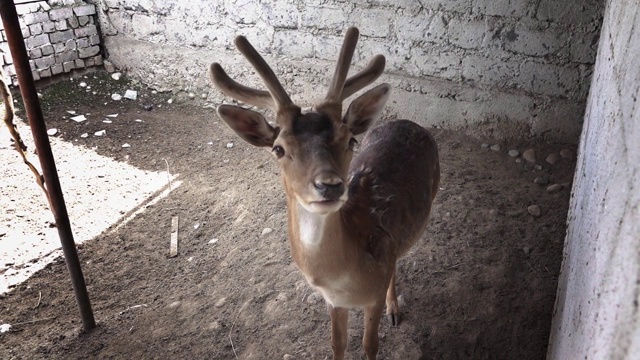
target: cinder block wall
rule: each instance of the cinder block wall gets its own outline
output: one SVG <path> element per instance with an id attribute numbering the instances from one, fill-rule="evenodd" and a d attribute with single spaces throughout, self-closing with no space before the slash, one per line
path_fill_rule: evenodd
<path id="1" fill-rule="evenodd" d="M 579 150 L 579 155 L 568 219 L 568 229 L 548 355 L 549 360 L 581 359 L 640 360 L 640 112 L 640 8 L 638 1 L 609 0 L 606 12 Z"/>
<path id="2" fill-rule="evenodd" d="M 230 73 L 243 82 L 258 85 L 234 50 L 233 37 L 244 33 L 274 67 L 291 93 L 308 104 L 321 95 L 342 40 L 345 27 L 356 25 L 361 29 L 361 40 L 353 63 L 362 67 L 373 54 L 381 53 L 387 57 L 387 72 L 383 79 L 396 87 L 387 115 L 409 118 L 427 125 L 462 127 L 470 124 L 487 123 L 486 130 L 495 134 L 521 137 L 532 135 L 577 141 L 594 60 L 604 0 L 322 0 L 234 0 L 218 1 L 94 0 L 99 9 L 100 24 L 110 60 L 158 89 L 206 92 L 210 103 L 219 103 L 223 98 L 211 91 L 206 70 L 211 61 L 220 62 Z"/>
<path id="3" fill-rule="evenodd" d="M 31 60 L 30 62 L 33 76 L 36 81 L 63 73 L 67 73 L 75 69 L 83 69 L 103 64 L 103 60 L 100 51 L 100 39 L 96 23 L 96 15 L 95 6 L 84 1 L 64 0 L 34 1 L 17 0 L 16 6 L 26 47 Z M 2 55 L 2 64 L 6 74 L 11 77 L 13 83 L 17 84 L 13 62 L 2 24 L 0 22 L 0 51 Z"/>

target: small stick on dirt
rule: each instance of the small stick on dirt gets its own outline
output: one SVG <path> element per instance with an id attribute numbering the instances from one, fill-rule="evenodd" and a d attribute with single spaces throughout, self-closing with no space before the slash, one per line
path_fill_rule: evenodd
<path id="1" fill-rule="evenodd" d="M 533 272 L 537 272 L 531 265 L 527 260 L 526 262 L 527 264 Z"/>
<path id="2" fill-rule="evenodd" d="M 179 221 L 179 217 L 175 215 L 172 219 L 171 231 L 170 252 L 170 257 L 176 257 L 178 254 L 178 235 Z"/>
<path id="3" fill-rule="evenodd" d="M 52 320 L 57 318 L 55 317 L 52 317 L 48 318 L 38 319 L 22 322 L 12 324 L 12 326 L 18 326 L 32 324 L 34 323 L 47 321 Z"/>
<path id="4" fill-rule="evenodd" d="M 229 338 L 235 358 L 238 359 L 238 358 L 232 339 L 231 334 L 238 318 L 243 308 L 241 308 L 238 312 L 230 329 L 229 334 Z"/>
<path id="5" fill-rule="evenodd" d="M 42 293 L 43 292 L 39 291 L 39 298 L 36 305 L 35 305 L 33 309 L 34 309 L 38 308 L 41 302 L 42 297 Z"/>
<path id="6" fill-rule="evenodd" d="M 238 357 L 233 343 L 231 335 L 231 331 L 230 330 L 229 337 L 230 343 L 232 347 L 233 352 L 236 359 L 238 359 Z M 235 321 L 234 324 L 235 326 Z"/>
<path id="7" fill-rule="evenodd" d="M 443 270 L 452 270 L 458 267 L 464 263 L 458 263 L 453 265 L 443 268 L 445 269 Z"/>
<path id="8" fill-rule="evenodd" d="M 252 299 L 248 300 L 250 301 L 245 302 L 238 312 L 233 322 L 228 335 L 233 352 L 236 359 L 238 359 L 238 358 L 232 339 L 231 335 L 234 327 L 240 314 L 245 307 Z"/>
<path id="9" fill-rule="evenodd" d="M 170 169 L 169 164 L 167 160 L 163 158 L 164 161 L 166 165 L 167 170 L 168 182 L 169 187 L 169 191 L 172 191 L 172 185 Z"/>

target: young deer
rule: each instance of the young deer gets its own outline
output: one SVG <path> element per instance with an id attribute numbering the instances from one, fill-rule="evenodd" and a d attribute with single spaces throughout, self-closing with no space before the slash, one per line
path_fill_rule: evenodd
<path id="1" fill-rule="evenodd" d="M 253 66 L 264 82 L 269 91 L 250 88 L 233 81 L 216 62 L 210 66 L 210 75 L 215 86 L 226 95 L 253 106 L 271 108 L 276 114 L 276 126 L 271 126 L 260 113 L 230 105 L 220 105 L 217 110 L 220 117 L 243 139 L 254 146 L 270 148 L 281 167 L 288 211 L 288 234 L 293 259 L 309 283 L 322 294 L 328 305 L 331 318 L 331 340 L 334 359 L 343 359 L 347 343 L 348 308 L 364 308 L 364 328 L 363 346 L 368 359 L 375 359 L 378 351 L 378 327 L 385 303 L 387 315 L 393 326 L 399 324 L 399 311 L 395 289 L 395 268 L 397 259 L 406 253 L 424 232 L 433 200 L 438 190 L 440 175 L 437 145 L 427 130 L 413 122 L 402 120 L 387 122 L 371 130 L 364 138 L 360 155 L 352 160 L 356 135 L 363 134 L 380 114 L 390 94 L 390 84 L 381 84 L 353 100 L 343 118 L 342 102 L 348 97 L 373 82 L 384 71 L 385 59 L 380 55 L 375 56 L 366 68 L 347 79 L 347 75 L 358 37 L 358 30 L 350 27 L 346 34 L 334 75 L 325 99 L 310 112 L 304 113 L 292 101 L 269 66 L 244 37 L 238 35 L 235 44 Z"/>

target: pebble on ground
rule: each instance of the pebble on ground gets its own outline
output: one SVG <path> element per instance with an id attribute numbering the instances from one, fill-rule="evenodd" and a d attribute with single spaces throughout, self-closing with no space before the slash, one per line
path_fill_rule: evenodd
<path id="1" fill-rule="evenodd" d="M 527 208 L 528 213 L 534 217 L 535 218 L 536 218 L 540 217 L 542 213 L 541 208 L 539 205 L 532 205 Z"/>
<path id="2" fill-rule="evenodd" d="M 535 163 L 536 161 L 535 150 L 533 149 L 527 149 L 523 154 L 523 158 L 529 162 L 531 163 Z"/>

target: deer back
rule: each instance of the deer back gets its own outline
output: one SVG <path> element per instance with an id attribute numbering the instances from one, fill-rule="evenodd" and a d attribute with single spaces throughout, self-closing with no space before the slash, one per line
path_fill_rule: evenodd
<path id="1" fill-rule="evenodd" d="M 370 130 L 364 138 L 360 152 L 354 159 L 350 167 L 349 202 L 344 206 L 345 222 L 354 221 L 355 217 L 368 217 L 369 225 L 375 227 L 369 236 L 379 239 L 368 245 L 372 254 L 389 250 L 389 246 L 384 243 L 385 239 L 394 243 L 391 248 L 395 250 L 396 259 L 406 253 L 424 231 L 431 208 L 432 201 L 437 193 L 440 179 L 440 169 L 437 145 L 431 134 L 424 128 L 410 121 L 398 120 L 384 123 Z"/>

